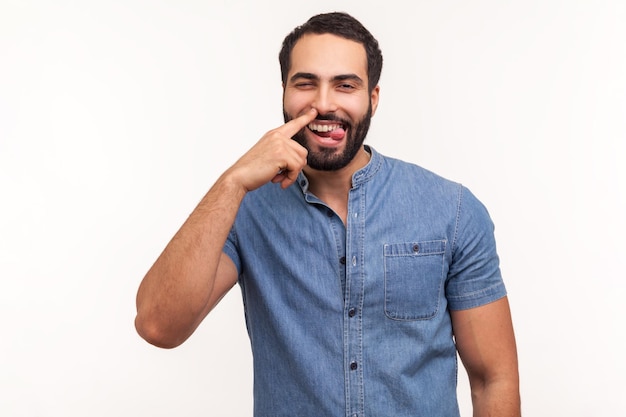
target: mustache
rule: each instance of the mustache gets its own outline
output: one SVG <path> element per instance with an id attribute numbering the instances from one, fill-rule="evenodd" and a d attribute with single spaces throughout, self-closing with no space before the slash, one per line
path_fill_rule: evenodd
<path id="1" fill-rule="evenodd" d="M 347 128 L 351 127 L 351 123 L 349 121 L 338 116 L 334 113 L 328 113 L 324 114 L 318 114 L 315 120 L 324 121 L 330 121 L 337 122 Z M 294 118 L 286 112 L 283 107 L 283 116 L 285 123 Z"/>
<path id="2" fill-rule="evenodd" d="M 332 113 L 328 113 L 326 114 L 318 114 L 315 120 L 326 121 L 331 121 L 338 122 L 345 126 L 349 126 L 350 124 L 348 121 L 337 116 L 336 114 Z"/>

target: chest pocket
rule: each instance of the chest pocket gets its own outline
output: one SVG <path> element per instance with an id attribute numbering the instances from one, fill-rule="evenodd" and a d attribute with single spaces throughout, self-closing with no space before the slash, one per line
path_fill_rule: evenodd
<path id="1" fill-rule="evenodd" d="M 425 320 L 434 317 L 439 309 L 444 282 L 444 267 L 446 240 L 433 240 L 429 241 L 384 244 L 384 257 L 385 315 L 391 319 L 400 320 Z"/>

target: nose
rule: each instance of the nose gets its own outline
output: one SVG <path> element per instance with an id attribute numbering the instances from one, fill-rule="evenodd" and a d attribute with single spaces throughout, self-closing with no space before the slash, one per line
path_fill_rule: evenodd
<path id="1" fill-rule="evenodd" d="M 318 114 L 325 114 L 334 112 L 338 111 L 337 110 L 336 98 L 333 89 L 327 86 L 320 86 L 317 91 L 315 96 L 312 105 L 318 112 Z"/>

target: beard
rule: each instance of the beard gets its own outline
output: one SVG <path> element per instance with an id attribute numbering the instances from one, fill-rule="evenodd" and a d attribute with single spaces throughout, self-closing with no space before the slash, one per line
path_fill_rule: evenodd
<path id="1" fill-rule="evenodd" d="M 322 148 L 317 151 L 312 150 L 307 141 L 305 134 L 306 127 L 299 131 L 292 139 L 308 150 L 307 161 L 307 165 L 313 169 L 323 171 L 335 171 L 343 168 L 349 164 L 357 154 L 364 142 L 370 126 L 372 114 L 372 108 L 371 101 L 367 112 L 361 120 L 352 126 L 348 121 L 338 118 L 335 114 L 318 115 L 316 120 L 328 120 L 340 123 L 347 128 L 345 148 L 341 151 L 331 148 Z M 294 117 L 286 113 L 283 108 L 283 112 L 285 123 Z"/>

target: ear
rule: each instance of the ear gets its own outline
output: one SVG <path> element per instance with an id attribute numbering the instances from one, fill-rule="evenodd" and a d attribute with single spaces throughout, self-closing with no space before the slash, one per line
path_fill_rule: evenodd
<path id="1" fill-rule="evenodd" d="M 378 84 L 372 91 L 370 97 L 372 108 L 372 117 L 376 112 L 377 106 L 378 106 L 380 90 L 380 86 Z"/>

